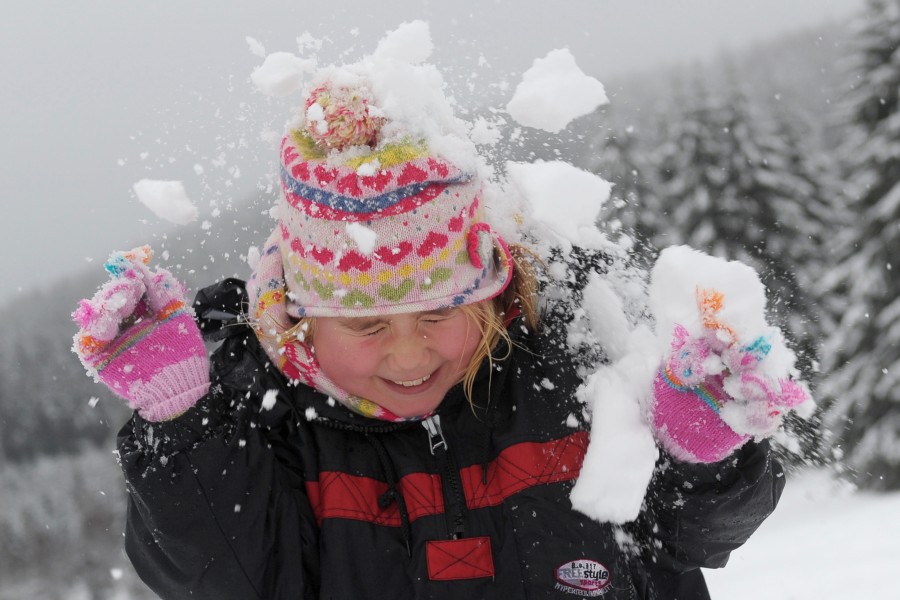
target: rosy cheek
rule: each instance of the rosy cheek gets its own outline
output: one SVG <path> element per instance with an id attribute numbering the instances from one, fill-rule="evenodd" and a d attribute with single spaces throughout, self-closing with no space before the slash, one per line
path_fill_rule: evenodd
<path id="1" fill-rule="evenodd" d="M 333 353 L 330 358 L 332 362 L 339 364 L 344 372 L 351 375 L 365 376 L 374 370 L 378 363 L 378 342 L 373 338 L 364 338 L 362 339 L 354 339 L 337 344 L 333 349 Z"/>

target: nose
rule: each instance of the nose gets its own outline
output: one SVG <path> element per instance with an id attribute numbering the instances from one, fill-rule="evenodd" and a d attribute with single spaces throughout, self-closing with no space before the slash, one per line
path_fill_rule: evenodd
<path id="1" fill-rule="evenodd" d="M 416 376 L 421 376 L 420 370 L 428 364 L 429 356 L 427 337 L 414 329 L 409 331 L 394 332 L 390 352 L 391 367 L 399 373 L 406 373 Z"/>

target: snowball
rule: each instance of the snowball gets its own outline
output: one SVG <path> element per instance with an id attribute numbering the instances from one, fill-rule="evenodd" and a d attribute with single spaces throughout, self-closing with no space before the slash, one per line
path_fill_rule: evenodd
<path id="1" fill-rule="evenodd" d="M 283 97 L 295 92 L 303 86 L 305 73 L 312 71 L 316 65 L 316 61 L 312 59 L 302 59 L 288 52 L 275 52 L 268 55 L 261 66 L 257 67 L 251 74 L 251 80 L 261 92 L 270 96 Z"/>
<path id="2" fill-rule="evenodd" d="M 167 181 L 143 179 L 133 185 L 133 189 L 139 201 L 152 211 L 157 217 L 179 225 L 184 225 L 196 219 L 200 213 L 197 208 L 188 197 L 181 181 Z"/>
<path id="3" fill-rule="evenodd" d="M 594 249 L 606 241 L 594 225 L 602 204 L 609 198 L 612 185 L 596 175 L 560 161 L 538 161 L 534 163 L 507 163 L 507 173 L 511 182 L 527 200 L 532 207 L 534 220 L 542 223 L 562 241 Z"/>
<path id="4" fill-rule="evenodd" d="M 351 223 L 346 225 L 346 232 L 354 241 L 362 254 L 371 254 L 374 250 L 377 239 L 377 233 L 374 231 L 358 223 Z"/>
<path id="5" fill-rule="evenodd" d="M 754 270 L 749 266 L 739 261 L 727 261 L 704 253 L 686 246 L 674 246 L 662 250 L 651 272 L 650 299 L 651 309 L 656 317 L 658 333 L 670 338 L 676 323 L 683 326 L 694 335 L 702 333 L 703 328 L 697 302 L 697 288 L 712 289 L 722 292 L 724 300 L 722 309 L 718 314 L 720 320 L 749 333 L 766 329 L 765 314 L 765 289 Z"/>
<path id="6" fill-rule="evenodd" d="M 676 324 L 680 324 L 695 336 L 702 334 L 704 329 L 697 299 L 697 290 L 714 290 L 722 295 L 722 307 L 715 317 L 733 331 L 739 343 L 748 345 L 761 336 L 767 336 L 772 348 L 760 364 L 761 372 L 776 379 L 788 377 L 794 370 L 795 356 L 787 346 L 780 330 L 766 323 L 766 305 L 765 288 L 754 269 L 739 261 L 727 261 L 685 246 L 677 246 L 663 249 L 652 270 L 649 297 L 650 308 L 655 317 L 658 337 L 662 340 L 670 340 Z"/>
<path id="7" fill-rule="evenodd" d="M 377 61 L 392 60 L 413 64 L 418 64 L 428 60 L 433 50 L 433 45 L 428 24 L 420 20 L 402 23 L 396 30 L 389 33 L 379 42 L 373 56 Z"/>
<path id="8" fill-rule="evenodd" d="M 564 48 L 551 51 L 545 58 L 535 60 L 532 67 L 525 72 L 510 101 L 507 106 L 508 113 L 520 124 L 554 133 L 561 131 L 575 118 L 589 113 L 598 107 L 609 102 L 603 86 L 600 81 L 583 73 L 577 65 L 569 50 Z"/>

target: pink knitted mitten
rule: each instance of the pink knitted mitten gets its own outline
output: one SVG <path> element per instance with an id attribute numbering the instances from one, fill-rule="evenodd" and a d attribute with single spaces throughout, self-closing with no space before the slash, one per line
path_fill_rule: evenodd
<path id="1" fill-rule="evenodd" d="M 90 300 L 81 300 L 72 317 L 80 328 L 74 339 L 73 351 L 78 355 L 87 371 L 124 399 L 148 421 L 161 421 L 173 419 L 193 406 L 209 389 L 208 356 L 191 309 L 184 301 L 185 287 L 165 269 L 150 270 L 147 266 L 151 258 L 150 247 L 144 246 L 128 252 L 114 252 L 105 266 L 112 276 Z"/>
<path id="2" fill-rule="evenodd" d="M 803 385 L 791 379 L 774 379 L 764 373 L 761 363 L 772 347 L 766 336 L 761 336 L 748 345 L 743 346 L 717 329 L 707 329 L 702 337 L 694 337 L 682 326 L 676 324 L 670 353 L 654 382 L 653 426 L 660 445 L 675 457 L 686 462 L 707 463 L 721 461 L 752 437 L 759 439 L 770 436 L 779 427 L 783 413 L 809 400 L 809 393 Z"/>

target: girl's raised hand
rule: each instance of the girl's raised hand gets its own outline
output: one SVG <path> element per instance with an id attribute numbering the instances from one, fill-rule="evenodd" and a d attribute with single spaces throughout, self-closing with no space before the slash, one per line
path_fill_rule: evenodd
<path id="1" fill-rule="evenodd" d="M 150 247 L 145 246 L 126 252 L 114 252 L 104 266 L 112 278 L 101 286 L 90 300 L 81 300 L 71 317 L 80 327 L 74 338 L 73 350 L 79 357 L 88 372 L 124 399 L 148 421 L 169 420 L 183 413 L 207 392 L 209 386 L 208 359 L 199 329 L 193 319 L 192 311 L 185 301 L 185 287 L 167 270 L 160 268 L 152 270 L 148 267 L 151 257 Z"/>
<path id="2" fill-rule="evenodd" d="M 662 250 L 652 271 L 649 293 L 658 339 L 667 349 L 652 386 L 651 422 L 657 442 L 674 457 L 687 462 L 710 463 L 722 460 L 752 438 L 760 440 L 774 434 L 787 411 L 796 410 L 802 418 L 813 412 L 814 403 L 795 366 L 795 355 L 788 346 L 781 330 L 768 322 L 766 310 L 766 289 L 755 270 L 744 263 L 717 258 L 684 246 L 676 246 Z"/>

